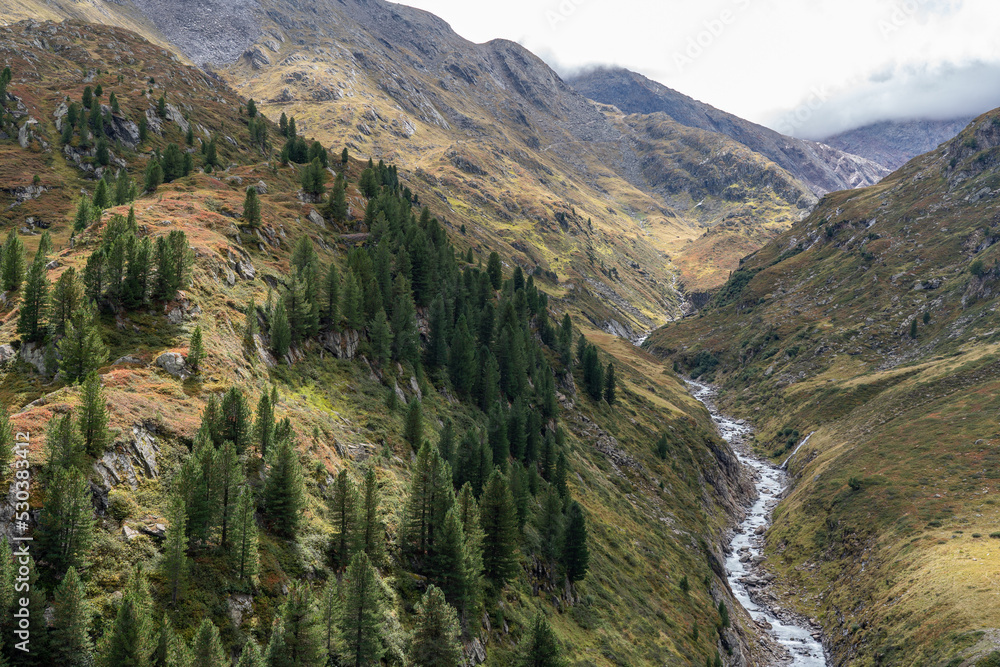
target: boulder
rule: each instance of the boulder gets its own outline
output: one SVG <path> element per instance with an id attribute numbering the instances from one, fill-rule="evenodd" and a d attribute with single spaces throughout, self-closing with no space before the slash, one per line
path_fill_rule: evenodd
<path id="1" fill-rule="evenodd" d="M 9 344 L 0 345 L 0 364 L 5 364 L 16 356 L 16 352 L 13 347 Z"/>
<path id="2" fill-rule="evenodd" d="M 325 221 L 321 215 L 313 208 L 308 215 L 308 219 L 314 224 L 320 227 L 325 228 L 326 226 Z"/>
<path id="3" fill-rule="evenodd" d="M 28 148 L 31 140 L 34 136 L 33 128 L 39 123 L 36 119 L 30 117 L 21 127 L 18 133 L 18 141 L 22 149 Z"/>
<path id="4" fill-rule="evenodd" d="M 255 185 L 250 186 L 249 185 L 247 189 L 253 186 L 256 190 L 257 194 L 268 194 L 268 187 L 263 180 L 259 180 Z"/>
<path id="5" fill-rule="evenodd" d="M 185 359 L 181 354 L 173 352 L 167 352 L 160 355 L 154 363 L 157 367 L 161 368 L 173 376 L 184 379 L 190 375 L 186 367 Z"/>
<path id="6" fill-rule="evenodd" d="M 234 626 L 238 628 L 242 623 L 243 617 L 253 614 L 253 599 L 251 595 L 245 594 L 232 594 L 227 600 L 229 614 Z"/>

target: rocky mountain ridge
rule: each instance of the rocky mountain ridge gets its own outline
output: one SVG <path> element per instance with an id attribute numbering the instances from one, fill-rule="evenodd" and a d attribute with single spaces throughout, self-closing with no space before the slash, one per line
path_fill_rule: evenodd
<path id="1" fill-rule="evenodd" d="M 884 121 L 849 130 L 824 139 L 823 143 L 847 152 L 857 154 L 884 165 L 893 170 L 897 169 L 916 156 L 932 151 L 958 134 L 973 121 L 974 117 L 962 117 L 946 120 L 927 120 L 923 119 L 888 121 Z"/>

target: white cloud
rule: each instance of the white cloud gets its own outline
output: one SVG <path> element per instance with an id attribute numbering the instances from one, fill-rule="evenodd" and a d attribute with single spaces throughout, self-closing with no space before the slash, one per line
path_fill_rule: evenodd
<path id="1" fill-rule="evenodd" d="M 500 36 L 522 43 L 563 73 L 589 65 L 608 64 L 631 68 L 693 97 L 756 122 L 776 124 L 809 101 L 819 108 L 795 130 L 812 136 L 843 128 L 843 124 L 887 118 L 977 114 L 1000 105 L 1000 86 L 996 86 L 1000 63 L 1000 43 L 994 35 L 1000 12 L 995 0 L 712 0 L 708 2 L 629 0 L 510 0 L 503 3 L 472 3 L 467 0 L 410 0 L 412 4 L 442 16 L 463 36 L 479 43 Z M 815 104 L 816 91 L 825 92 L 823 105 Z"/>

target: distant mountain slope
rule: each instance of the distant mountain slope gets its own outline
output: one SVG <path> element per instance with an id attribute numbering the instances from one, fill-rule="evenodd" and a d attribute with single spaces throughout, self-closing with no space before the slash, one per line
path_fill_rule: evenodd
<path id="1" fill-rule="evenodd" d="M 824 143 L 849 153 L 856 154 L 884 165 L 893 170 L 897 169 L 914 157 L 933 150 L 943 143 L 953 138 L 967 126 L 974 118 L 969 116 L 947 120 L 924 120 L 884 121 L 843 132 L 823 140 Z"/>
<path id="2" fill-rule="evenodd" d="M 1000 648 L 1000 609 L 987 601 L 994 591 L 996 541 L 1000 513 L 995 498 L 1000 489 L 1000 436 L 995 419 L 1000 409 L 1000 333 L 996 312 L 1000 304 L 1000 109 L 976 119 L 953 140 L 909 162 L 875 187 L 828 194 L 810 216 L 750 256 L 701 313 L 653 333 L 647 345 L 695 374 L 707 374 L 725 387 L 723 404 L 756 422 L 758 452 L 788 466 L 798 483 L 776 511 L 777 520 L 768 535 L 768 562 L 788 582 L 774 592 L 805 614 L 821 620 L 832 643 L 832 665 L 984 665 L 983 656 Z"/>
<path id="3" fill-rule="evenodd" d="M 820 143 L 788 137 L 695 100 L 634 72 L 618 68 L 594 70 L 569 79 L 568 83 L 585 96 L 601 103 L 613 105 L 630 114 L 663 112 L 681 124 L 723 134 L 762 154 L 805 182 L 819 195 L 832 191 L 862 187 L 876 183 L 890 172 L 885 167 L 865 158 L 843 152 Z"/>

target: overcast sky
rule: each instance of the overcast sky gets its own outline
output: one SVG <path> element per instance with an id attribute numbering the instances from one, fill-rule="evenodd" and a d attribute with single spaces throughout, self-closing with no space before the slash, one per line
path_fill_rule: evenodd
<path id="1" fill-rule="evenodd" d="M 874 121 L 893 118 L 974 116 L 1000 105 L 1000 4 L 995 0 L 509 0 L 494 2 L 468 0 L 409 0 L 405 3 L 433 12 L 448 21 L 460 35 L 479 43 L 501 36 L 523 44 L 563 74 L 598 64 L 620 65 L 639 72 L 681 92 L 748 119 L 800 137 L 817 138 Z"/>

